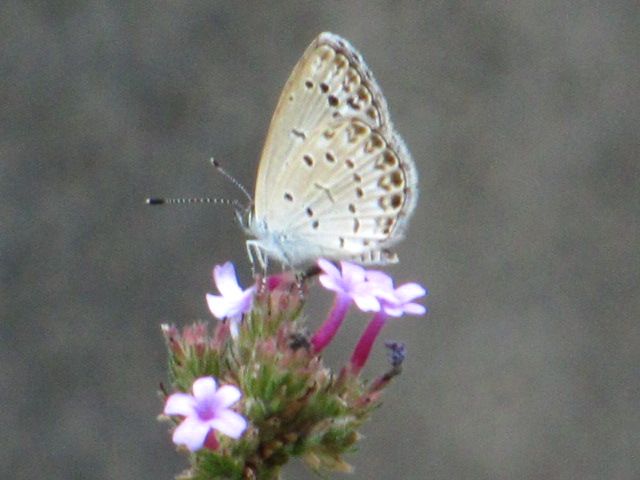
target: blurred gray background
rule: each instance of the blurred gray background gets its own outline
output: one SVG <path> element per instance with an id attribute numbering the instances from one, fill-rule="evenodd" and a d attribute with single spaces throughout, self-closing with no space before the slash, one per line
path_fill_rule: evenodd
<path id="1" fill-rule="evenodd" d="M 399 247 L 401 263 L 390 270 L 399 281 L 417 280 L 431 288 L 428 317 L 407 317 L 388 326 L 382 337 L 406 342 L 409 354 L 403 375 L 386 392 L 385 403 L 365 429 L 360 451 L 350 457 L 356 469 L 352 479 L 640 479 L 639 173 L 640 79 L 640 10 L 636 1 L 249 2 L 225 1 L 8 2 L 0 5 L 0 260 L 1 264 L 0 385 L 3 425 L 0 435 L 0 471 L 5 478 L 170 479 L 187 465 L 171 444 L 166 425 L 155 421 L 162 405 L 156 393 L 159 381 L 166 381 L 166 356 L 159 323 L 211 319 L 204 300 L 213 264 L 234 259 L 245 285 L 251 277 L 241 234 L 228 208 L 148 208 L 142 201 L 149 195 L 212 195 L 238 199 L 238 194 L 207 162 L 212 154 L 252 190 L 260 151 L 277 98 L 294 64 L 315 35 L 327 29 L 346 37 L 361 51 L 385 91 L 395 123 L 416 158 L 422 194 L 406 240 Z M 345 360 L 367 318 L 354 316 L 328 353 L 327 361 L 338 368 Z M 309 314 L 312 325 L 320 323 L 331 297 L 317 288 Z M 373 376 L 385 367 L 385 355 L 380 340 L 366 373 Z M 286 478 L 314 478 L 306 469 L 294 463 Z"/>

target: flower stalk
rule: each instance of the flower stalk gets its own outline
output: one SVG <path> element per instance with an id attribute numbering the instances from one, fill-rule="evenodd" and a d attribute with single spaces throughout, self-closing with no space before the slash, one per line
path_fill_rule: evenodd
<path id="1" fill-rule="evenodd" d="M 326 320 L 310 340 L 311 344 L 315 353 L 318 354 L 330 343 L 338 331 L 344 320 L 347 312 L 352 302 L 351 297 L 345 294 L 338 293 L 335 298 L 334 304 Z"/>
<path id="2" fill-rule="evenodd" d="M 358 375 L 366 363 L 368 359 L 374 343 L 377 337 L 384 326 L 388 317 L 383 311 L 376 313 L 367 326 L 359 340 L 352 354 L 350 362 L 350 373 L 353 375 Z"/>

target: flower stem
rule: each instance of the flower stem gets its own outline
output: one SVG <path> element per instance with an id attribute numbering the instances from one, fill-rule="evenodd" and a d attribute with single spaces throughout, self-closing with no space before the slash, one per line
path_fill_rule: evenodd
<path id="1" fill-rule="evenodd" d="M 318 354 L 329 344 L 337 332 L 343 321 L 346 315 L 346 313 L 351 303 L 351 297 L 345 294 L 337 293 L 334 304 L 326 320 L 316 332 L 310 340 L 314 353 Z"/>
<path id="2" fill-rule="evenodd" d="M 353 352 L 350 363 L 351 367 L 351 373 L 357 376 L 364 366 L 368 358 L 374 343 L 379 333 L 386 322 L 387 316 L 382 310 L 374 316 L 367 326 L 356 346 Z"/>

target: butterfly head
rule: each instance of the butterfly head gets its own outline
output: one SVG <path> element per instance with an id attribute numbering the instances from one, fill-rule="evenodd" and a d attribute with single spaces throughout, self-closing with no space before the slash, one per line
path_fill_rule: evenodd
<path id="1" fill-rule="evenodd" d="M 251 226 L 253 222 L 254 216 L 254 209 L 253 202 L 247 205 L 237 202 L 234 206 L 234 211 L 236 219 L 243 230 L 247 233 L 251 233 Z"/>

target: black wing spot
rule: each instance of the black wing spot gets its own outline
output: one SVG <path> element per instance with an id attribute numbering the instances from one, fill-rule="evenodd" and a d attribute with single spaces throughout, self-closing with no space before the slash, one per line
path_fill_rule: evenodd
<path id="1" fill-rule="evenodd" d="M 284 195 L 284 199 L 290 202 L 294 201 L 293 200 L 293 196 L 288 192 L 287 191 Z"/>
<path id="2" fill-rule="evenodd" d="M 293 135 L 304 140 L 306 139 L 306 135 L 303 131 L 295 129 L 292 129 L 291 132 Z"/>
<path id="3" fill-rule="evenodd" d="M 305 154 L 303 157 L 303 160 L 308 167 L 312 167 L 314 164 L 314 158 L 309 155 Z"/>
<path id="4" fill-rule="evenodd" d="M 391 205 L 394 209 L 398 209 L 402 206 L 403 200 L 402 196 L 399 194 L 393 194 L 391 198 Z"/>

